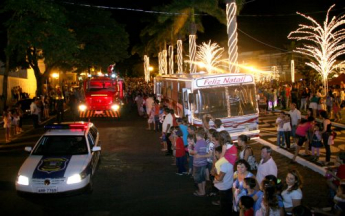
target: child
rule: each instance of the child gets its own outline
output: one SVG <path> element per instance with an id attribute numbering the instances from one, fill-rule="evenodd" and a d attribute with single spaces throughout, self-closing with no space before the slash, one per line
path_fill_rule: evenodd
<path id="1" fill-rule="evenodd" d="M 242 196 L 240 199 L 239 203 L 240 209 L 240 216 L 254 216 L 253 205 L 254 205 L 254 201 L 252 197 L 248 196 Z"/>
<path id="2" fill-rule="evenodd" d="M 3 126 L 5 130 L 5 135 L 6 143 L 8 143 L 12 140 L 10 140 L 11 136 L 11 121 L 12 123 L 11 117 L 11 113 L 8 108 L 8 110 L 3 112 L 3 116 L 4 126 Z"/>
<path id="3" fill-rule="evenodd" d="M 284 118 L 284 122 L 283 127 L 285 140 L 287 149 L 290 149 L 290 141 L 291 127 L 291 123 L 290 114 L 286 114 Z"/>
<path id="4" fill-rule="evenodd" d="M 14 112 L 13 114 L 12 123 L 14 127 L 14 131 L 13 134 L 16 134 L 14 135 L 20 134 L 19 122 L 20 118 L 17 112 Z"/>
<path id="5" fill-rule="evenodd" d="M 176 174 L 179 175 L 186 174 L 185 161 L 185 150 L 184 146 L 183 139 L 181 138 L 183 135 L 181 130 L 177 129 L 175 133 L 177 138 L 176 137 L 175 147 L 175 151 L 176 151 L 175 155 L 176 159 L 176 163 L 178 170 Z"/>
<path id="6" fill-rule="evenodd" d="M 228 132 L 226 131 L 221 131 L 219 134 L 219 143 L 222 147 L 222 152 L 220 156 L 220 159 L 215 163 L 215 167 L 217 171 L 217 174 L 219 174 L 220 170 L 220 166 L 227 161 L 234 166 L 237 159 L 237 152 L 238 154 L 237 146 L 233 144 L 230 136 Z"/>
<path id="7" fill-rule="evenodd" d="M 284 135 L 284 131 L 283 127 L 284 123 L 285 113 L 284 111 L 281 111 L 278 118 L 276 120 L 277 134 L 277 143 L 279 147 L 285 147 L 284 141 L 285 141 Z"/>
<path id="8" fill-rule="evenodd" d="M 318 124 L 317 126 L 316 124 L 314 127 L 314 132 L 312 138 L 311 147 L 312 145 L 312 153 L 313 161 L 318 161 L 319 157 L 319 151 L 320 149 L 323 145 L 321 139 L 322 141 L 322 139 Z M 314 151 L 316 154 L 315 158 L 314 156 Z"/>
<path id="9" fill-rule="evenodd" d="M 188 146 L 189 160 L 189 169 L 188 174 L 191 175 L 192 175 L 193 171 L 193 159 L 194 159 L 193 155 L 189 154 L 194 150 L 195 144 L 194 135 L 190 134 L 187 137 Z"/>

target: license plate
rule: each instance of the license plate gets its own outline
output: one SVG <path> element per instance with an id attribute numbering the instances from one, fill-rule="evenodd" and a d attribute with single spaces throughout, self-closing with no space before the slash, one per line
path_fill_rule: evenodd
<path id="1" fill-rule="evenodd" d="M 95 114 L 103 114 L 103 111 L 95 111 Z"/>
<path id="2" fill-rule="evenodd" d="M 37 191 L 39 193 L 57 193 L 58 192 L 57 187 L 50 187 L 48 188 L 38 188 Z"/>

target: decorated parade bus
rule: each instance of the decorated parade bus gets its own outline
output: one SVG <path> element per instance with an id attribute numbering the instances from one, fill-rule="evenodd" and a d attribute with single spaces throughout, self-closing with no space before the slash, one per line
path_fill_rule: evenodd
<path id="1" fill-rule="evenodd" d="M 156 94 L 159 99 L 168 101 L 170 108 L 173 108 L 177 117 L 187 117 L 190 124 L 198 126 L 202 126 L 202 119 L 205 114 L 210 114 L 213 118 L 217 118 L 221 120 L 225 128 L 230 134 L 233 139 L 237 139 L 240 134 L 245 134 L 253 138 L 258 138 L 259 134 L 258 121 L 259 111 L 256 99 L 256 88 L 253 76 L 248 74 L 216 74 L 196 73 L 194 74 L 185 74 L 161 75 L 156 77 L 154 89 Z M 214 123 L 211 120 L 210 125 Z"/>
<path id="2" fill-rule="evenodd" d="M 79 105 L 80 118 L 100 117 L 113 117 L 115 118 L 120 117 L 120 109 L 123 99 L 124 81 L 120 79 L 116 78 L 104 77 L 92 77 L 84 81 L 84 95 L 85 101 Z"/>

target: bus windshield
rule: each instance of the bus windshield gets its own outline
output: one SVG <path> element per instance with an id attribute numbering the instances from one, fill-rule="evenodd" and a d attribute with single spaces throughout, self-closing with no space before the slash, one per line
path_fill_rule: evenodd
<path id="1" fill-rule="evenodd" d="M 204 114 L 211 114 L 215 118 L 220 118 L 240 116 L 244 115 L 253 114 L 257 113 L 257 107 L 255 87 L 254 84 L 244 85 L 229 86 L 216 88 L 202 89 L 198 89 L 193 92 L 195 99 L 194 117 L 201 119 Z"/>

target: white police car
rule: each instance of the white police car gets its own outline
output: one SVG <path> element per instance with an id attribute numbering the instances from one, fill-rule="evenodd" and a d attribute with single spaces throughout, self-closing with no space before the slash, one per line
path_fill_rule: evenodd
<path id="1" fill-rule="evenodd" d="M 15 185 L 16 189 L 19 194 L 28 193 L 36 193 L 40 194 L 55 193 L 74 192 L 86 189 L 86 191 L 91 192 L 93 188 L 92 179 L 99 161 L 101 149 L 99 142 L 99 133 L 95 126 L 91 123 L 77 122 L 67 123 L 48 125 L 44 127 L 48 130 L 39 140 L 32 150 L 31 146 L 24 149 L 30 152 L 30 154 L 21 167 L 19 171 Z"/>

